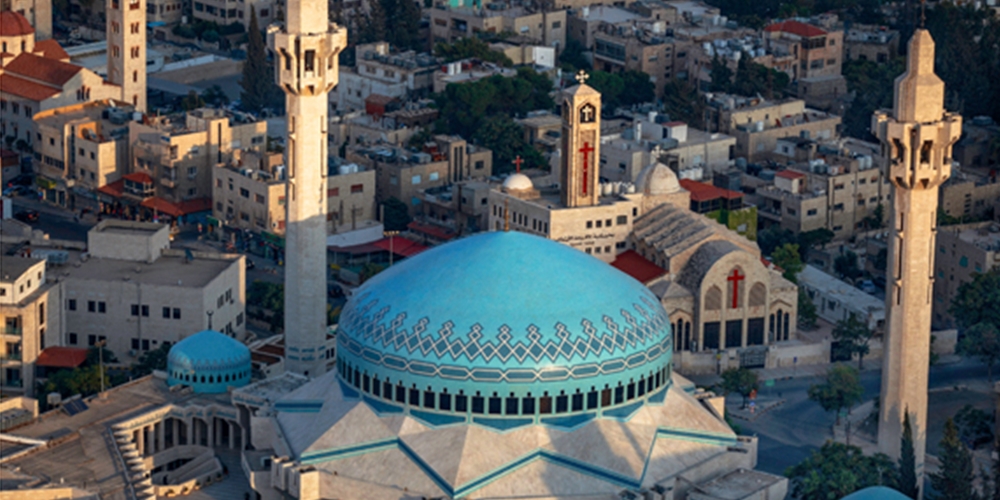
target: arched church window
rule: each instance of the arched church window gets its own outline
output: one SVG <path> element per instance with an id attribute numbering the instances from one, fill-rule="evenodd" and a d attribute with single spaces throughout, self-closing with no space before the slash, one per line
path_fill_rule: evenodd
<path id="1" fill-rule="evenodd" d="M 684 335 L 685 343 L 685 350 L 692 350 L 691 337 L 691 327 L 692 323 L 690 321 L 686 321 L 684 327 L 685 325 L 685 337 Z"/>
<path id="2" fill-rule="evenodd" d="M 713 286 L 705 293 L 705 310 L 712 311 L 721 309 L 722 295 L 721 289 L 717 286 Z"/>
<path id="3" fill-rule="evenodd" d="M 777 340 L 782 340 L 782 328 L 781 330 L 783 315 L 783 311 L 779 308 L 776 313 L 775 330 Z"/>
<path id="4" fill-rule="evenodd" d="M 748 302 L 748 307 L 757 307 L 765 305 L 766 295 L 766 288 L 764 284 L 759 282 L 753 284 L 750 290 Z"/>
<path id="5" fill-rule="evenodd" d="M 786 312 L 784 313 L 783 330 L 783 340 L 789 340 L 789 329 L 790 317 L 790 313 Z"/>

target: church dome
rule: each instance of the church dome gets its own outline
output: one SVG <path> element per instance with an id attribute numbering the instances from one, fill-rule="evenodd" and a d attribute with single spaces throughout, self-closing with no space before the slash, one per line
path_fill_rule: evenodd
<path id="1" fill-rule="evenodd" d="M 3 28 L 2 37 L 15 37 L 33 34 L 34 30 L 29 21 L 22 15 L 13 11 L 2 11 L 0 14 L 0 24 Z"/>
<path id="2" fill-rule="evenodd" d="M 516 173 L 509 176 L 504 182 L 502 186 L 505 191 L 516 191 L 529 190 L 533 188 L 533 183 L 529 177 L 520 173 Z"/>
<path id="3" fill-rule="evenodd" d="M 167 361 L 168 381 L 169 386 L 180 384 L 191 386 L 196 393 L 225 393 L 228 387 L 239 387 L 245 385 L 250 381 L 251 371 L 251 357 L 249 349 L 238 341 L 219 332 L 211 330 L 205 330 L 187 337 L 170 348 Z"/>
<path id="4" fill-rule="evenodd" d="M 383 404 L 401 403 L 427 411 L 448 412 L 452 418 L 463 419 L 479 414 L 502 417 L 614 412 L 613 407 L 633 406 L 664 391 L 670 382 L 671 343 L 668 317 L 656 298 L 646 287 L 613 267 L 569 246 L 521 232 L 492 232 L 473 236 L 434 248 L 378 274 L 359 289 L 344 307 L 337 333 L 337 365 L 342 379 Z"/>
<path id="5" fill-rule="evenodd" d="M 637 178 L 636 184 L 639 192 L 646 195 L 664 195 L 673 194 L 681 191 L 681 187 L 675 173 L 668 167 L 661 163 L 657 162 L 646 167 L 642 170 Z"/>

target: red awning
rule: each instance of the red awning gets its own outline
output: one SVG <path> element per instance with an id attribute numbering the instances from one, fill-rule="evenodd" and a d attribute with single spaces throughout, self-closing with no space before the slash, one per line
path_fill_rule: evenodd
<path id="1" fill-rule="evenodd" d="M 456 237 L 455 233 L 449 230 L 435 226 L 414 221 L 408 224 L 408 229 L 443 241 L 448 241 Z"/>
<path id="2" fill-rule="evenodd" d="M 409 257 L 425 251 L 427 247 L 411 240 L 398 236 L 394 236 L 373 242 L 372 245 L 387 251 L 391 251 L 396 255 L 405 257 Z"/>
<path id="3" fill-rule="evenodd" d="M 55 346 L 44 349 L 39 355 L 35 362 L 36 366 L 56 368 L 75 368 L 80 366 L 86 361 L 87 355 L 87 349 Z"/>
<path id="4" fill-rule="evenodd" d="M 722 188 L 712 185 L 687 179 L 681 179 L 680 184 L 683 188 L 690 192 L 691 200 L 698 202 L 708 201 L 721 198 L 729 199 L 729 200 L 741 198 L 743 193 Z"/>
<path id="5" fill-rule="evenodd" d="M 173 217 L 178 217 L 186 214 L 206 211 L 211 209 L 211 199 L 207 198 L 202 198 L 191 200 L 186 200 L 179 203 L 173 203 L 158 197 L 153 197 L 145 200 L 141 203 L 141 206 L 169 215 Z"/>
<path id="6" fill-rule="evenodd" d="M 666 270 L 652 262 L 633 250 L 629 250 L 618 255 L 611 265 L 617 269 L 625 273 L 644 284 L 665 274 Z"/>

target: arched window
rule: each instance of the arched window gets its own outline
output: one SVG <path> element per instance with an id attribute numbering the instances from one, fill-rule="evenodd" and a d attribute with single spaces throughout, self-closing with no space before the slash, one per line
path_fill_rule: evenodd
<path id="1" fill-rule="evenodd" d="M 704 309 L 710 311 L 720 310 L 722 305 L 722 290 L 717 286 L 713 286 L 705 293 L 705 305 Z"/>
<path id="2" fill-rule="evenodd" d="M 790 315 L 789 311 L 784 313 L 783 330 L 783 340 L 789 340 L 789 331 Z"/>
<path id="3" fill-rule="evenodd" d="M 766 295 L 766 287 L 761 281 L 753 284 L 750 290 L 748 302 L 748 307 L 759 307 L 765 305 Z"/>

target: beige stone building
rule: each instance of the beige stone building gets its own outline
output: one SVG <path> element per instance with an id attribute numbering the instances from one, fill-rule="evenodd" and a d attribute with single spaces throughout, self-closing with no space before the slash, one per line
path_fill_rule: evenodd
<path id="1" fill-rule="evenodd" d="M 254 152 L 241 152 L 240 157 L 235 163 L 219 165 L 212 169 L 212 216 L 230 226 L 252 231 L 280 234 L 284 232 L 285 224 L 285 208 L 284 203 L 286 190 L 281 153 L 274 153 L 262 155 Z"/>
<path id="2" fill-rule="evenodd" d="M 457 7 L 437 6 L 427 10 L 430 20 L 430 33 L 432 45 L 438 43 L 451 43 L 458 39 L 475 36 L 479 33 L 512 33 L 526 41 L 555 48 L 560 51 L 565 45 L 567 15 L 565 10 L 534 10 L 521 7 L 507 7 L 506 4 L 494 3 L 497 8 L 480 9 L 468 7 Z"/>
<path id="3" fill-rule="evenodd" d="M 460 236 L 488 230 L 489 214 L 489 194 L 492 188 L 489 182 L 482 180 L 467 180 L 450 185 L 422 190 L 418 194 L 420 201 L 417 220 L 428 225 L 439 227 L 446 231 Z"/>
<path id="4" fill-rule="evenodd" d="M 156 196 L 174 203 L 211 196 L 214 165 L 231 162 L 233 150 L 263 150 L 266 146 L 266 121 L 241 123 L 232 115 L 222 110 L 204 108 L 173 116 L 151 117 L 144 123 L 130 122 L 128 131 L 131 150 L 133 171 L 146 173 L 155 180 Z"/>
<path id="5" fill-rule="evenodd" d="M 63 267 L 62 280 L 64 299 L 62 310 L 66 321 L 61 345 L 86 348 L 106 337 L 108 347 L 123 362 L 134 362 L 142 353 L 159 347 L 165 343 L 175 343 L 192 333 L 211 327 L 240 340 L 245 337 L 245 257 L 238 255 L 193 252 L 190 260 L 184 250 L 169 249 L 168 226 L 106 219 L 88 232 L 88 253 L 71 252 L 69 258 L 75 264 Z"/>
<path id="6" fill-rule="evenodd" d="M 662 97 L 665 83 L 679 77 L 678 73 L 686 72 L 688 52 L 693 47 L 686 41 L 667 36 L 663 21 L 655 22 L 633 22 L 633 26 L 619 26 L 603 23 L 594 34 L 593 52 L 595 69 L 616 73 L 627 71 L 635 71 L 646 73 L 654 84 L 656 97 Z"/>
<path id="7" fill-rule="evenodd" d="M 146 73 L 147 57 L 146 28 L 146 0 L 105 0 L 107 52 L 107 80 L 121 88 L 120 100 L 131 103 L 138 112 L 146 112 Z"/>
<path id="8" fill-rule="evenodd" d="M 0 345 L 0 385 L 6 395 L 12 392 L 33 396 L 35 383 L 35 361 L 40 353 L 46 346 L 59 345 L 62 328 L 61 302 L 62 284 L 55 279 L 49 280 L 46 274 L 46 258 L 7 255 L 0 257 L 0 316 L 3 320 L 2 331 L 3 341 Z"/>
<path id="9" fill-rule="evenodd" d="M 329 234 L 341 233 L 351 231 L 370 226 L 377 220 L 378 214 L 376 198 L 377 192 L 376 182 L 377 174 L 374 169 L 364 169 L 355 163 L 336 166 L 331 166 L 330 173 L 326 178 L 327 184 L 327 230 Z"/>
<path id="10" fill-rule="evenodd" d="M 747 98 L 721 94 L 712 96 L 708 110 L 708 127 L 710 132 L 722 132 L 736 137 L 735 157 L 743 157 L 752 162 L 771 154 L 776 150 L 778 140 L 785 138 L 803 138 L 817 140 L 831 139 L 838 137 L 841 117 L 806 107 L 805 101 L 798 99 L 791 99 L 780 101 L 769 101 L 758 98 Z"/>
<path id="11" fill-rule="evenodd" d="M 132 106 L 126 103 L 112 100 L 105 100 L 71 105 L 45 111 L 35 114 L 36 140 L 33 145 L 38 167 L 37 171 L 44 180 L 44 196 L 49 201 L 75 208 L 77 204 L 95 206 L 92 202 L 88 204 L 84 199 L 95 199 L 93 191 L 119 180 L 129 172 L 128 122 L 132 121 Z"/>
<path id="12" fill-rule="evenodd" d="M 983 176 L 955 167 L 952 177 L 940 187 L 940 209 L 949 216 L 958 219 L 970 220 L 983 219 L 996 214 L 996 210 L 1000 207 L 1000 186 L 995 177 Z"/>
<path id="13" fill-rule="evenodd" d="M 844 49 L 844 33 L 842 29 L 825 29 L 815 25 L 795 20 L 788 20 L 769 25 L 763 30 L 766 50 L 773 55 L 778 56 L 790 55 L 794 62 L 789 75 L 797 85 L 798 97 L 811 105 L 826 109 L 837 98 L 847 93 L 846 79 L 841 75 Z"/>
<path id="14" fill-rule="evenodd" d="M 0 4 L 0 11 L 13 11 L 23 16 L 34 29 L 38 40 L 46 40 L 52 38 L 52 4 L 51 0 L 3 0 Z"/>
<path id="15" fill-rule="evenodd" d="M 278 20 L 278 14 L 285 2 L 266 0 L 249 0 L 241 2 L 228 2 L 224 0 L 196 0 L 190 3 L 190 11 L 195 19 L 213 22 L 222 25 L 227 25 L 239 22 L 245 26 L 249 25 L 252 7 L 256 10 L 259 26 L 266 26 Z"/>
<path id="16" fill-rule="evenodd" d="M 378 42 L 367 44 L 360 44 L 354 48 L 356 62 L 355 67 L 341 67 L 335 100 L 336 110 L 340 113 L 366 109 L 366 101 L 372 94 L 405 100 L 423 97 L 429 94 L 433 86 L 433 76 L 440 64 L 440 60 L 430 54 L 411 51 L 396 53 L 390 52 L 389 42 Z"/>
<path id="17" fill-rule="evenodd" d="M 935 329 L 955 328 L 955 319 L 948 311 L 960 285 L 973 281 L 974 274 L 987 272 L 1000 265 L 1000 227 L 994 222 L 976 223 L 939 227 L 934 258 L 934 296 L 932 322 Z"/>
<path id="18" fill-rule="evenodd" d="M 844 37 L 844 60 L 850 60 L 871 61 L 880 64 L 886 63 L 899 55 L 899 31 L 889 29 L 885 26 L 866 25 L 854 24 L 847 32 Z"/>

